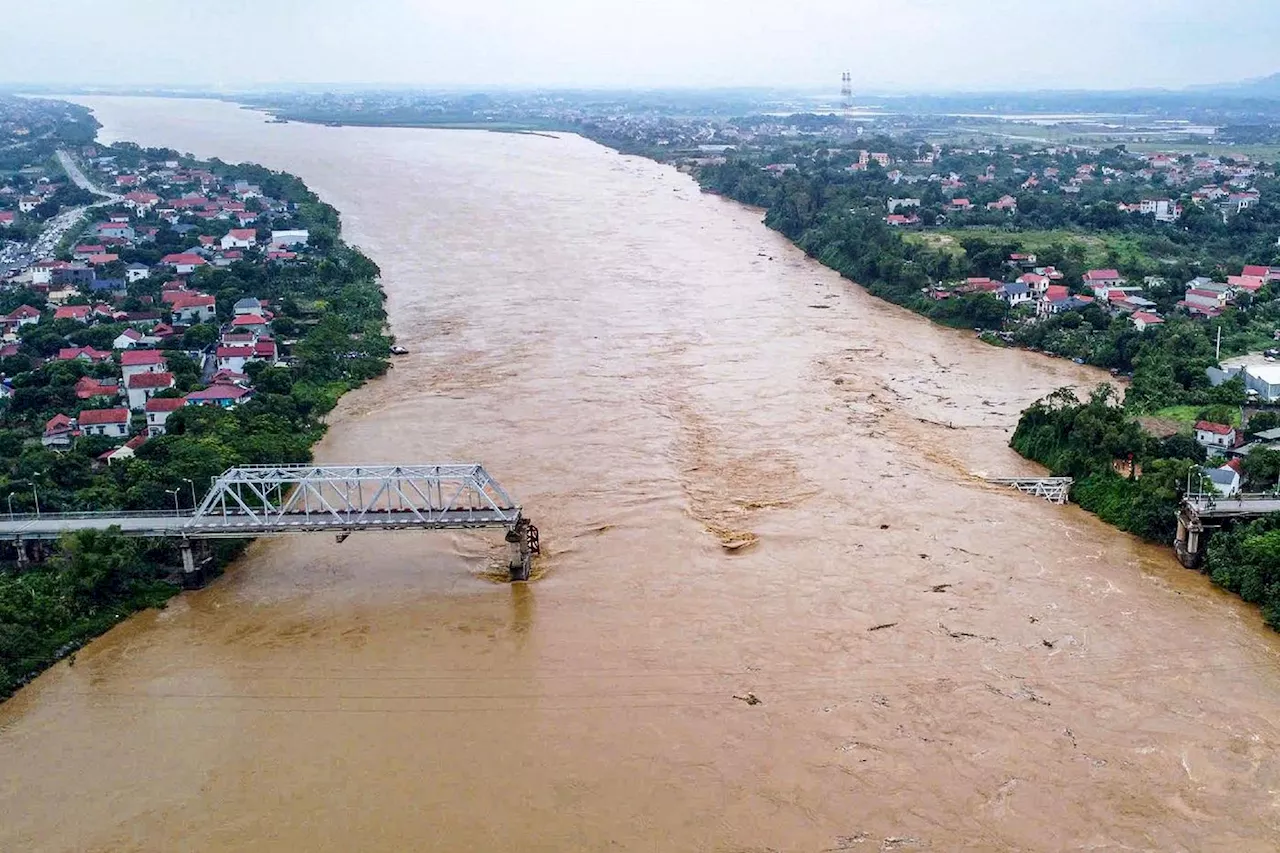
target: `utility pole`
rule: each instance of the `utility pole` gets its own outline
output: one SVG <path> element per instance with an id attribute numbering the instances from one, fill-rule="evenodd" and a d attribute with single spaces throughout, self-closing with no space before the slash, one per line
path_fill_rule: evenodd
<path id="1" fill-rule="evenodd" d="M 1221 324 L 1217 328 L 1215 356 L 1215 361 L 1220 363 L 1221 341 Z"/>

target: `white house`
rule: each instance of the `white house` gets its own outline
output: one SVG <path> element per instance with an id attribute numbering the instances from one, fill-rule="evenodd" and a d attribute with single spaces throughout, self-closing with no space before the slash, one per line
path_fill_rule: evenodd
<path id="1" fill-rule="evenodd" d="M 15 330 L 24 326 L 39 323 L 41 316 L 41 312 L 37 309 L 31 306 L 24 304 L 13 311 L 5 317 L 5 324 L 12 327 Z"/>
<path id="2" fill-rule="evenodd" d="M 151 349 L 145 350 L 131 349 L 124 351 L 121 355 L 122 373 L 125 381 L 134 376 L 145 373 L 159 373 L 167 370 L 167 364 L 164 354 L 158 350 Z"/>
<path id="3" fill-rule="evenodd" d="M 143 342 L 144 338 L 144 334 L 135 328 L 129 327 L 114 339 L 112 347 L 115 350 L 126 350 L 134 348 Z"/>
<path id="4" fill-rule="evenodd" d="M 77 420 L 80 433 L 87 436 L 126 437 L 129 432 L 130 411 L 124 408 L 107 409 L 82 411 Z"/>
<path id="5" fill-rule="evenodd" d="M 243 373 L 246 362 L 253 359 L 256 351 L 252 345 L 234 345 L 232 346 L 219 346 L 216 351 L 217 363 L 217 368 L 221 370 L 225 369 L 238 373 Z"/>
<path id="6" fill-rule="evenodd" d="M 256 231 L 253 229 L 233 229 L 221 238 L 220 245 L 223 250 L 253 248 L 256 244 Z"/>
<path id="7" fill-rule="evenodd" d="M 1014 307 L 1032 301 L 1032 293 L 1027 284 L 1019 281 L 1011 283 L 1002 284 L 995 292 L 996 297 Z"/>
<path id="8" fill-rule="evenodd" d="M 1239 493 L 1241 484 L 1240 465 L 1238 459 L 1217 468 L 1201 467 L 1201 473 L 1210 480 L 1215 490 L 1223 497 L 1231 497 Z"/>
<path id="9" fill-rule="evenodd" d="M 166 429 L 166 423 L 170 414 L 185 405 L 185 400 L 181 398 L 153 398 L 146 402 L 145 406 L 147 429 L 150 436 L 164 435 Z"/>
<path id="10" fill-rule="evenodd" d="M 63 450 L 70 447 L 76 432 L 75 421 L 64 414 L 57 414 L 46 423 L 42 438 L 42 443 L 44 447 L 55 450 Z"/>
<path id="11" fill-rule="evenodd" d="M 135 456 L 135 451 L 146 441 L 149 435 L 143 434 L 134 437 L 124 444 L 117 448 L 105 452 L 98 457 L 101 460 L 105 460 L 109 465 L 119 462 L 127 461 Z"/>
<path id="12" fill-rule="evenodd" d="M 140 263 L 133 263 L 128 266 L 125 271 L 126 279 L 127 283 L 133 283 L 148 278 L 150 274 L 150 270 L 147 266 Z"/>
<path id="13" fill-rule="evenodd" d="M 1152 326 L 1160 325 L 1164 323 L 1164 319 L 1157 314 L 1145 311 L 1135 311 L 1131 316 L 1131 320 L 1136 329 L 1141 332 Z"/>
<path id="14" fill-rule="evenodd" d="M 175 383 L 173 375 L 167 372 L 150 372 L 132 375 L 125 382 L 129 408 L 136 411 L 145 409 L 146 404 L 159 391 L 174 387 Z"/>
<path id="15" fill-rule="evenodd" d="M 171 254 L 164 257 L 160 263 L 173 266 L 178 275 L 193 273 L 196 269 L 207 264 L 206 259 L 197 254 L 188 252 Z"/>
<path id="16" fill-rule="evenodd" d="M 213 296 L 201 293 L 180 293 L 170 301 L 170 308 L 178 322 L 189 323 L 196 323 L 214 319 L 216 315 L 216 301 Z"/>
<path id="17" fill-rule="evenodd" d="M 246 297 L 237 301 L 233 307 L 233 313 L 238 316 L 248 314 L 262 314 L 262 305 L 261 301 L 253 297 Z"/>
<path id="18" fill-rule="evenodd" d="M 1153 215 L 1158 222 L 1176 222 L 1181 217 L 1181 209 L 1174 201 L 1167 199 L 1149 199 L 1140 201 L 1140 213 L 1146 215 Z"/>
<path id="19" fill-rule="evenodd" d="M 309 238 L 309 232 L 306 230 L 273 230 L 271 233 L 271 245 L 276 246 L 290 246 L 307 245 Z"/>
<path id="20" fill-rule="evenodd" d="M 1208 421 L 1198 421 L 1195 425 L 1195 433 L 1196 441 L 1207 449 L 1211 455 L 1220 455 L 1235 445 L 1236 435 L 1235 428 L 1229 425 L 1215 423 Z"/>

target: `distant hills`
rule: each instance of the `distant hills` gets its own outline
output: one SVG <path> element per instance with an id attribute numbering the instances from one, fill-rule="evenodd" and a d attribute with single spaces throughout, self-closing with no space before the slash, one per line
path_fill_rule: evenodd
<path id="1" fill-rule="evenodd" d="M 1263 77 L 1232 83 L 1207 84 L 1188 87 L 1187 91 L 1192 92 L 1234 97 L 1267 99 L 1280 98 L 1280 72 Z"/>

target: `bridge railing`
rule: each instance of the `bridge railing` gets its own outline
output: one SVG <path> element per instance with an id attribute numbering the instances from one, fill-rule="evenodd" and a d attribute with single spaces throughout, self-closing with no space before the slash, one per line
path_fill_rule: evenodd
<path id="1" fill-rule="evenodd" d="M 193 511 L 189 509 L 179 510 L 167 509 L 158 509 L 154 510 L 118 511 L 83 511 L 63 512 L 9 513 L 0 510 L 0 519 L 12 522 L 42 520 L 87 520 L 113 518 L 173 518 L 192 517 Z"/>

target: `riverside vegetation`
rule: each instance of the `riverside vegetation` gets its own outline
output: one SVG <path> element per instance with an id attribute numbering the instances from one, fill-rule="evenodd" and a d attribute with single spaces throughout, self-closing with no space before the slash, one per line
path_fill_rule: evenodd
<path id="1" fill-rule="evenodd" d="M 340 239 L 338 213 L 309 190 L 300 179 L 255 166 L 193 161 L 174 152 L 117 145 L 109 151 L 123 164 L 180 159 L 183 167 L 205 169 L 224 181 L 248 181 L 260 187 L 264 195 L 283 203 L 273 227 L 308 229 L 310 246 L 292 263 L 238 261 L 226 267 L 205 266 L 191 276 L 191 284 L 216 297 L 217 317 L 161 344 L 178 384 L 173 396 L 196 385 L 200 368 L 183 352 L 209 348 L 238 300 L 249 296 L 269 301 L 274 315 L 270 325 L 286 349 L 279 364 L 256 362 L 245 365 L 255 393 L 234 409 L 189 405 L 170 414 L 166 434 L 148 439 L 130 460 L 108 466 L 95 463 L 99 454 L 113 444 L 99 437 L 81 436 L 66 453 L 47 450 L 38 439 L 47 418 L 78 405 L 74 386 L 83 377 L 119 371 L 113 366 L 47 359 L 65 345 L 105 346 L 126 327 L 112 322 L 92 326 L 58 319 L 22 328 L 21 351 L 0 361 L 0 367 L 12 380 L 13 394 L 0 416 L 0 495 L 8 495 L 15 511 L 33 511 L 36 488 L 41 511 L 163 510 L 171 507 L 173 489 L 188 494 L 188 480 L 201 485 L 233 465 L 309 462 L 312 446 L 325 431 L 324 418 L 343 393 L 385 372 L 391 345 L 376 264 Z M 0 569 L 0 698 L 10 694 L 34 674 L 137 609 L 160 605 L 179 588 L 167 579 L 180 560 L 175 546 L 163 540 L 133 540 L 112 529 L 65 535 L 49 559 L 20 569 L 13 562 Z M 161 229 L 154 244 L 121 250 L 119 263 L 155 264 L 165 252 L 179 251 L 182 239 Z M 123 309 L 158 303 L 161 282 L 153 277 L 130 285 Z M 11 289 L 0 295 L 4 312 L 24 303 L 44 308 L 41 293 Z M 246 543 L 227 542 L 214 545 L 215 566 L 226 563 Z"/>
<path id="2" fill-rule="evenodd" d="M 1231 218 L 1189 204 L 1181 222 L 1170 225 L 1119 213 L 1115 204 L 1133 193 L 1121 186 L 1088 185 L 1074 199 L 1020 188 L 1008 166 L 1010 155 L 1023 164 L 1016 180 L 1024 180 L 1037 155 L 1027 149 L 947 156 L 928 168 L 974 183 L 988 163 L 1001 163 L 981 198 L 1013 193 L 1019 201 L 1015 215 L 981 210 L 941 223 L 943 198 L 933 183 L 920 190 L 922 230 L 902 231 L 884 222 L 887 199 L 904 193 L 876 162 L 856 173 L 825 157 L 820 143 L 738 157 L 693 169 L 702 188 L 766 210 L 765 221 L 810 255 L 878 296 L 948 325 L 1003 333 L 988 340 L 1046 350 L 1131 377 L 1122 403 L 1111 385 L 1102 385 L 1083 401 L 1066 388 L 1032 405 L 1022 415 L 1010 445 L 1057 474 L 1076 478 L 1071 499 L 1111 524 L 1152 541 L 1168 543 L 1174 534 L 1175 510 L 1188 482 L 1195 482 L 1206 453 L 1186 431 L 1160 440 L 1142 429 L 1137 416 L 1179 406 L 1207 419 L 1231 420 L 1246 400 L 1239 378 L 1214 386 L 1205 369 L 1216 366 L 1215 339 L 1220 330 L 1223 356 L 1270 346 L 1280 317 L 1274 283 L 1241 298 L 1211 323 L 1174 314 L 1185 280 L 1201 275 L 1222 278 L 1242 265 L 1280 263 L 1280 184 L 1261 166 L 1259 204 Z M 930 299 L 934 284 L 974 276 L 1002 277 L 1011 254 L 1031 251 L 1040 264 L 1056 266 L 1074 286 L 1090 264 L 1111 264 L 1132 280 L 1147 279 L 1149 295 L 1169 317 L 1165 324 L 1144 330 L 1096 305 L 1043 318 L 1031 318 L 986 292 Z M 1266 519 L 1214 534 L 1203 566 L 1214 582 L 1261 606 L 1266 623 L 1280 630 L 1280 519 Z M 1260 449 L 1245 459 L 1245 482 L 1254 489 L 1271 489 L 1280 478 L 1280 453 Z M 886 138 L 864 145 L 906 159 L 917 149 Z M 1249 420 L 1250 433 L 1280 424 L 1275 413 L 1261 412 Z M 1130 155 L 1118 148 L 1092 156 L 1090 162 L 1119 164 Z M 784 161 L 798 165 L 776 175 L 762 170 L 762 163 Z M 1061 168 L 1075 166 L 1075 154 Z"/>

